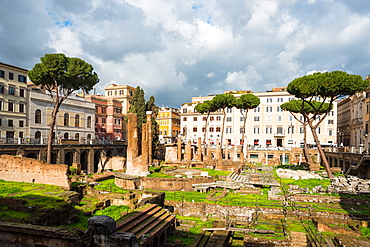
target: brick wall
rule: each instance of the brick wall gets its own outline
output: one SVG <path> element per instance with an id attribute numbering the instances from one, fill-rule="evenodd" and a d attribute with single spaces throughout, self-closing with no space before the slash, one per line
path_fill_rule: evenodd
<path id="1" fill-rule="evenodd" d="M 68 166 L 60 164 L 47 164 L 41 161 L 35 159 L 29 158 L 20 157 L 8 155 L 0 155 L 0 179 L 8 181 L 35 183 L 47 184 L 60 186 L 70 190 L 71 183 L 68 177 Z"/>

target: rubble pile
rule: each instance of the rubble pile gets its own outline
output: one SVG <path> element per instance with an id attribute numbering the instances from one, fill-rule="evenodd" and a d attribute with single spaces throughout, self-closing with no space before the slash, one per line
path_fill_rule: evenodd
<path id="1" fill-rule="evenodd" d="M 327 189 L 327 193 L 337 193 L 358 194 L 369 194 L 370 192 L 370 180 L 361 179 L 355 176 L 349 176 L 345 177 L 335 177 L 331 180 L 331 184 L 329 185 Z"/>

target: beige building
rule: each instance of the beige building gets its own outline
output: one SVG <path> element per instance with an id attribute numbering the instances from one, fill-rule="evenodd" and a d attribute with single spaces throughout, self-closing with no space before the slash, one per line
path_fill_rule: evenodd
<path id="1" fill-rule="evenodd" d="M 61 105 L 59 112 L 58 112 L 56 124 L 54 132 L 54 138 L 58 141 L 64 139 L 72 139 L 84 143 L 84 142 L 89 143 L 89 140 L 95 139 L 95 104 L 86 100 L 82 97 L 72 93 Z M 31 84 L 30 83 L 29 88 L 30 101 L 29 99 L 29 117 L 30 138 L 33 143 L 46 143 L 49 132 L 49 126 L 51 119 L 52 112 L 54 107 L 51 96 Z"/>
<path id="2" fill-rule="evenodd" d="M 246 124 L 245 144 L 251 148 L 268 148 L 273 149 L 299 147 L 303 144 L 303 125 L 298 121 L 288 112 L 281 110 L 280 105 L 295 98 L 284 90 L 286 88 L 276 88 L 271 91 L 254 93 L 260 100 L 260 105 L 256 108 L 249 111 Z M 197 104 L 212 99 L 215 95 L 193 97 L 191 103 L 184 103 L 181 107 L 181 133 L 184 139 L 191 140 L 196 144 L 198 137 L 204 137 L 206 115 L 199 114 L 193 109 Z M 227 142 L 233 146 L 242 144 L 243 118 L 239 109 L 233 108 L 227 110 L 225 122 L 224 137 L 223 144 Z M 336 129 L 337 131 L 336 123 L 337 111 L 336 102 L 334 102 L 334 108 L 328 115 L 317 130 L 321 144 L 333 145 L 337 145 Z M 221 139 L 222 122 L 223 116 L 222 112 L 215 112 L 210 115 L 206 139 L 213 143 Z M 307 130 L 307 137 L 308 143 L 315 143 L 309 128 Z M 231 91 L 237 97 L 245 93 L 250 93 L 250 91 Z M 303 119 L 299 114 L 298 118 Z"/>
<path id="3" fill-rule="evenodd" d="M 27 100 L 28 96 L 27 87 L 27 76 L 28 70 L 0 62 L 0 142 L 5 143 L 21 143 L 22 139 L 29 135 L 27 125 Z"/>

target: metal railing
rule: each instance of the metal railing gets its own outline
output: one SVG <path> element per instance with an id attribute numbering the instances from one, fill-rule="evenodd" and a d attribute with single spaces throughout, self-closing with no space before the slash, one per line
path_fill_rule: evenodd
<path id="1" fill-rule="evenodd" d="M 72 145 L 70 144 L 78 145 L 84 145 L 88 144 L 93 145 L 117 144 L 126 144 L 126 142 L 124 141 L 113 140 L 91 139 L 79 138 L 81 139 L 54 139 L 53 141 L 53 145 Z M 17 137 L 19 138 L 0 138 L 0 145 L 4 144 L 7 145 L 46 145 L 48 141 L 48 138 L 23 138 Z"/>

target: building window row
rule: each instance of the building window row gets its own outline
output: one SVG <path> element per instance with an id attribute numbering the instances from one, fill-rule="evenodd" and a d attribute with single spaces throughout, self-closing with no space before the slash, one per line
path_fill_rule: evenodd
<path id="1" fill-rule="evenodd" d="M 18 75 L 18 80 L 19 82 L 23 82 L 26 83 L 27 81 L 27 77 L 22 75 Z M 8 77 L 9 80 L 14 80 L 14 74 L 13 72 L 9 72 Z M 1 70 L 0 71 L 0 78 L 2 78 L 6 79 L 5 76 L 5 71 Z"/>

